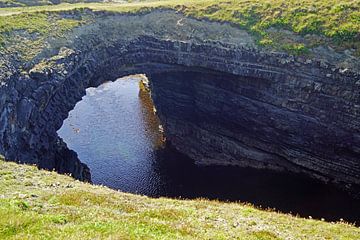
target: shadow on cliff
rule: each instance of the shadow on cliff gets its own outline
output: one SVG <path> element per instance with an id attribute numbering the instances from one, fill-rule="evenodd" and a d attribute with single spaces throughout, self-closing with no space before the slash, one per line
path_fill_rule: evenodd
<path id="1" fill-rule="evenodd" d="M 358 207 L 358 202 L 346 193 L 329 184 L 325 184 L 317 180 L 311 179 L 305 176 L 297 174 L 283 173 L 270 170 L 259 170 L 250 168 L 215 166 L 196 166 L 191 159 L 173 149 L 169 143 L 164 149 L 157 150 L 156 152 L 158 161 L 157 166 L 161 176 L 164 178 L 162 182 L 167 184 L 161 186 L 157 195 L 149 195 L 152 197 L 166 197 L 188 199 L 204 198 L 230 202 L 246 202 L 262 209 L 272 209 L 284 213 L 290 213 L 301 217 L 308 218 L 324 219 L 327 221 L 338 221 L 342 219 L 351 223 L 358 225 L 360 224 L 360 210 Z"/>

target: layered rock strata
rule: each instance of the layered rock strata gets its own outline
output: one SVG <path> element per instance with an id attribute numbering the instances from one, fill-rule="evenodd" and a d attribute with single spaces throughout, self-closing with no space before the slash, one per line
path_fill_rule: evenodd
<path id="1" fill-rule="evenodd" d="M 271 52 L 257 48 L 251 36 L 241 30 L 225 24 L 213 23 L 186 18 L 180 14 L 169 11 L 157 11 L 144 15 L 116 15 L 105 13 L 96 13 L 94 23 L 76 28 L 67 38 L 49 40 L 49 48 L 43 50 L 42 57 L 27 69 L 21 69 L 22 64 L 3 56 L 3 71 L 0 90 L 0 152 L 8 159 L 37 164 L 41 167 L 69 173 L 80 179 L 90 179 L 88 168 L 78 160 L 75 153 L 70 151 L 56 133 L 68 113 L 83 96 L 86 88 L 97 86 L 106 81 L 131 74 L 144 73 L 149 77 L 151 93 L 168 141 L 178 150 L 194 159 L 196 163 L 210 165 L 214 164 L 244 166 L 302 173 L 330 182 L 359 194 L 360 175 L 360 78 L 357 67 L 343 68 L 340 63 L 320 55 L 312 59 Z"/>

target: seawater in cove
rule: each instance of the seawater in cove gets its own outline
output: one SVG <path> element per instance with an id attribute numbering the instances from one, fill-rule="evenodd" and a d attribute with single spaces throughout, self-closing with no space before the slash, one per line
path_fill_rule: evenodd
<path id="1" fill-rule="evenodd" d="M 126 192 L 141 194 L 156 197 L 164 196 L 182 198 L 194 198 L 203 197 L 213 199 L 248 202 L 266 208 L 274 208 L 283 212 L 291 212 L 305 217 L 309 216 L 331 220 L 338 220 L 342 218 L 351 222 L 360 222 L 360 209 L 358 201 L 351 198 L 345 193 L 325 184 L 298 175 L 245 168 L 227 167 L 200 167 L 193 164 L 191 160 L 179 153 L 165 146 L 162 141 L 162 135 L 159 131 L 159 121 L 153 113 L 151 99 L 145 94 L 139 94 L 139 76 L 133 76 L 106 83 L 96 88 L 89 88 L 86 95 L 69 114 L 62 127 L 58 132 L 67 144 L 69 148 L 77 152 L 80 160 L 88 165 L 91 171 L 93 182 Z"/>

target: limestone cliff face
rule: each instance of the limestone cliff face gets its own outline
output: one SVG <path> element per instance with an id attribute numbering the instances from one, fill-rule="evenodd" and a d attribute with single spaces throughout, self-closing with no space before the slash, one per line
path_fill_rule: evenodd
<path id="1" fill-rule="evenodd" d="M 144 73 L 149 77 L 152 96 L 165 130 L 168 141 L 177 149 L 193 158 L 197 163 L 246 166 L 304 173 L 323 180 L 333 182 L 358 194 L 360 182 L 360 82 L 359 69 L 343 69 L 321 57 L 312 60 L 280 53 L 272 53 L 257 48 L 252 38 L 245 32 L 227 25 L 194 20 L 172 12 L 160 11 L 140 16 L 127 16 L 98 13 L 96 22 L 76 29 L 65 39 L 51 40 L 42 55 L 45 59 L 32 66 L 25 73 L 12 61 L 7 66 L 6 76 L 2 76 L 0 92 L 0 152 L 10 159 L 37 164 L 45 168 L 55 168 L 59 171 L 73 173 L 76 178 L 90 179 L 88 170 L 66 146 L 56 134 L 67 114 L 83 96 L 87 87 L 97 86 L 105 81 L 136 73 Z"/>

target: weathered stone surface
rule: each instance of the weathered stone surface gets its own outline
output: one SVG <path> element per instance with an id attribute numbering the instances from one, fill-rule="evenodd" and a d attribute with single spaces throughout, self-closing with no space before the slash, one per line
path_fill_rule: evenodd
<path id="1" fill-rule="evenodd" d="M 17 66 L 9 67 L 11 74 L 2 76 L 0 91 L 0 152 L 9 159 L 37 164 L 42 167 L 70 173 L 80 179 L 89 179 L 89 171 L 66 146 L 56 133 L 68 113 L 83 96 L 87 87 L 97 86 L 105 81 L 131 74 L 144 73 L 150 78 L 151 92 L 168 140 L 177 149 L 193 158 L 199 164 L 214 164 L 246 166 L 304 173 L 325 181 L 333 182 L 359 195 L 360 185 L 360 100 L 359 69 L 340 69 L 336 64 L 322 60 L 299 58 L 282 53 L 270 53 L 257 48 L 247 33 L 227 25 L 194 20 L 172 12 L 156 12 L 141 16 L 122 16 L 99 13 L 99 19 L 93 24 L 76 29 L 68 38 L 48 43 L 51 49 L 43 53 L 47 58 L 31 67 L 27 73 L 16 72 Z M 182 25 L 178 27 L 177 22 L 183 18 Z M 59 53 L 52 56 L 53 51 Z"/>

